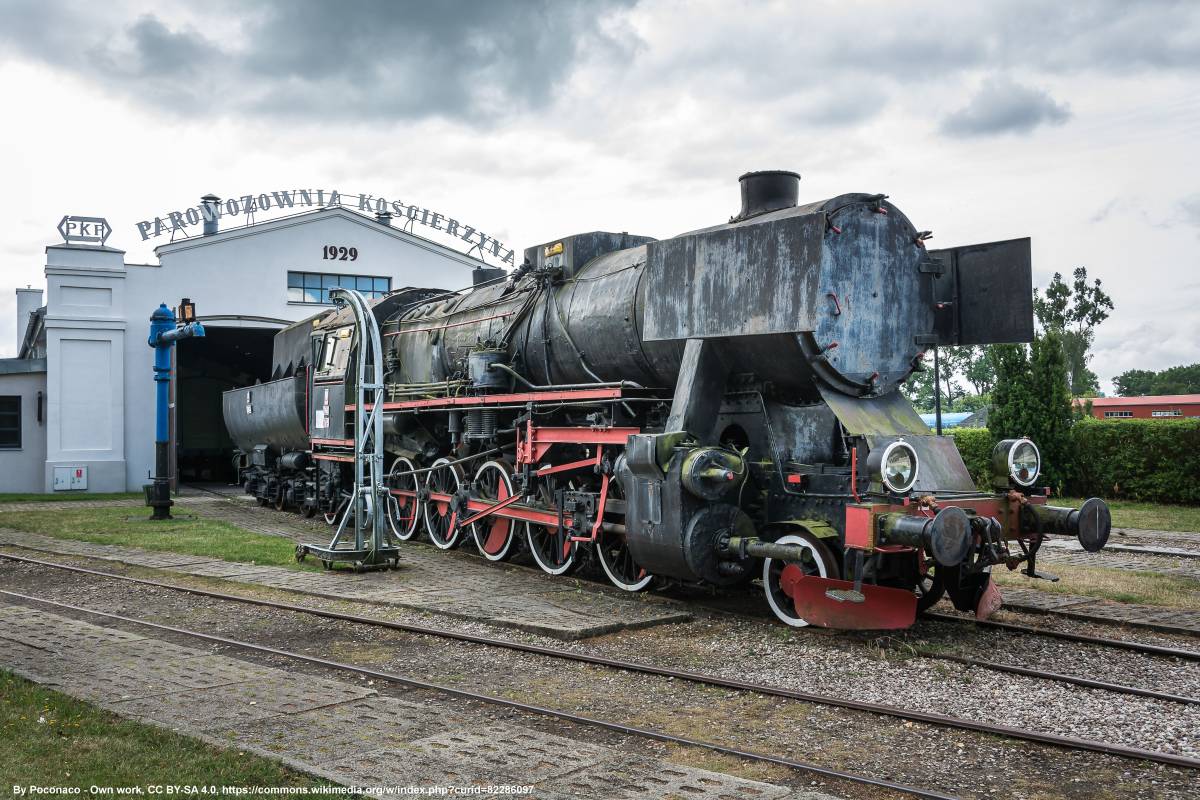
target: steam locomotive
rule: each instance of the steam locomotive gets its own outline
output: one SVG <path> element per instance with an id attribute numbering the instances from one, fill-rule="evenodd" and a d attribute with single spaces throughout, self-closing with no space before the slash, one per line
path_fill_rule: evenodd
<path id="1" fill-rule="evenodd" d="M 1093 498 L 1077 509 L 1051 506 L 1039 485 L 1040 453 L 1029 439 L 1004 440 L 995 447 L 993 486 L 979 490 L 951 439 L 933 435 L 898 389 L 937 345 L 982 344 L 1033 338 L 1029 239 L 936 250 L 885 195 L 856 193 L 798 206 L 799 175 L 770 170 L 741 176 L 741 210 L 726 223 L 664 240 L 624 233 L 586 232 L 532 247 L 514 271 L 477 269 L 474 287 L 460 291 L 405 287 L 370 305 L 383 342 L 382 418 L 387 477 L 381 498 L 391 538 L 404 542 L 423 535 L 442 550 L 470 543 L 485 559 L 501 562 L 524 548 L 543 571 L 557 576 L 592 563 L 618 588 L 638 592 L 660 582 L 729 587 L 759 579 L 769 607 L 784 624 L 850 628 L 901 628 L 946 594 L 958 609 L 987 616 L 1000 605 L 990 570 L 1000 565 L 1035 575 L 1037 549 L 1049 534 L 1074 534 L 1089 552 L 1104 547 L 1111 525 L 1107 506 Z M 372 411 L 355 403 L 361 333 L 345 305 L 289 327 L 275 337 L 273 380 L 225 393 L 224 412 L 246 492 L 268 504 L 338 521 L 354 493 L 355 417 Z"/>

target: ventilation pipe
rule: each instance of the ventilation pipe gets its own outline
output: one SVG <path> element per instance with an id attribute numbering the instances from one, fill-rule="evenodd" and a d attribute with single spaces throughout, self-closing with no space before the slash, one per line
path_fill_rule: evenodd
<path id="1" fill-rule="evenodd" d="M 217 233 L 219 229 L 219 216 L 220 198 L 213 194 L 207 194 L 201 198 L 202 213 L 203 219 L 203 235 L 207 236 L 212 235 Z"/>

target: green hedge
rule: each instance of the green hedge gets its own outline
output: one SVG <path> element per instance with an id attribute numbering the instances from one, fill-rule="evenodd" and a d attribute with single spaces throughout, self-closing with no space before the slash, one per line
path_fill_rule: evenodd
<path id="1" fill-rule="evenodd" d="M 977 485 L 981 487 L 990 487 L 991 454 L 995 441 L 987 428 L 953 428 L 945 432 L 951 434 L 964 461 Z"/>
<path id="2" fill-rule="evenodd" d="M 1179 420 L 1081 420 L 1071 427 L 1073 463 L 1062 466 L 1068 476 L 1067 492 L 1072 495 L 1166 503 L 1200 504 L 1200 418 Z M 958 428 L 948 430 L 978 486 L 987 487 L 990 481 L 990 454 L 995 441 L 987 429 Z"/>
<path id="3" fill-rule="evenodd" d="M 1077 496 L 1094 496 L 1169 503 L 1200 503 L 1200 418 L 1178 420 L 1083 420 L 1072 427 L 1072 439 L 1077 457 L 1072 471 L 1071 492 Z"/>

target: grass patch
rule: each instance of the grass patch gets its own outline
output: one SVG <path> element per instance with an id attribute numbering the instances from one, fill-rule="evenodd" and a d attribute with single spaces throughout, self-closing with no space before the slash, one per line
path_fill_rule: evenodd
<path id="1" fill-rule="evenodd" d="M 0 513 L 0 527 L 38 533 L 52 537 L 200 556 L 237 562 L 279 566 L 316 571 L 321 568 L 310 560 L 302 564 L 295 562 L 295 545 L 288 539 L 250 532 L 223 521 L 200 518 L 179 518 L 163 521 L 149 521 L 148 511 L 125 508 L 91 508 L 75 510 L 32 511 Z"/>
<path id="2" fill-rule="evenodd" d="M 12 493 L 0 494 L 0 504 L 9 503 L 44 502 L 81 501 L 143 500 L 145 495 L 141 492 L 107 493 L 93 493 L 75 492 L 73 493 L 50 493 L 28 494 Z"/>
<path id="3" fill-rule="evenodd" d="M 1045 565 L 1047 570 L 1061 577 L 1058 582 L 1031 579 L 1020 572 L 1001 569 L 992 570 L 993 579 L 1001 586 L 1017 586 L 1036 589 L 1050 593 L 1080 595 L 1119 602 L 1141 604 L 1193 610 L 1200 610 L 1200 582 L 1186 577 L 1145 571 L 1133 571 L 1049 563 Z"/>
<path id="4" fill-rule="evenodd" d="M 1105 499 L 1111 511 L 1113 527 L 1171 531 L 1200 532 L 1200 506 L 1174 505 Z M 1077 498 L 1056 498 L 1049 498 L 1049 504 L 1054 505 L 1078 507 L 1084 500 Z"/>
<path id="5" fill-rule="evenodd" d="M 329 786 L 328 782 L 291 770 L 274 761 L 237 750 L 219 748 L 182 735 L 129 720 L 0 670 L 0 762 L 0 786 L 29 785 L 81 787 L 85 797 L 89 787 L 168 785 L 287 786 Z"/>

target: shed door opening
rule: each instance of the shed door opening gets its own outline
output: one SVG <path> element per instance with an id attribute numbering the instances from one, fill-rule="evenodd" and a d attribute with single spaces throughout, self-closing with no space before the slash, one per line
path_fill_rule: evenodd
<path id="1" fill-rule="evenodd" d="M 175 432 L 174 430 L 176 483 L 233 482 L 237 477 L 233 463 L 234 445 L 226 430 L 222 414 L 222 391 L 269 380 L 272 366 L 272 346 L 276 329 L 219 327 L 206 325 L 204 338 L 182 340 L 176 350 Z"/>

